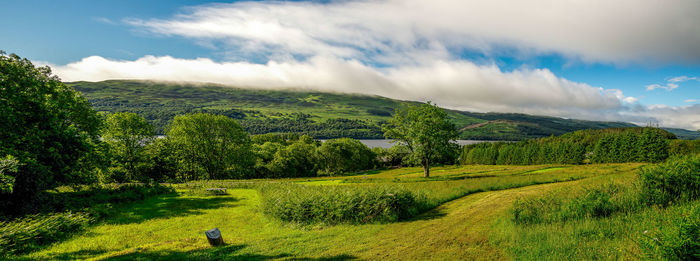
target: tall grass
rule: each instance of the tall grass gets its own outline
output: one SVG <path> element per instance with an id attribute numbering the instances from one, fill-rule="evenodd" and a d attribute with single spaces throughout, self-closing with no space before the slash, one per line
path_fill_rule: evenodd
<path id="1" fill-rule="evenodd" d="M 493 238 L 497 245 L 505 246 L 516 259 L 620 259 L 641 258 L 675 260 L 698 260 L 700 256 L 700 155 L 672 158 L 663 163 L 641 169 L 636 181 L 630 182 L 592 186 L 578 192 L 560 191 L 517 200 L 511 210 L 510 218 L 499 221 L 495 226 L 497 232 Z"/>
<path id="2" fill-rule="evenodd" d="M 700 198 L 700 153 L 693 156 L 688 156 L 674 157 L 663 163 L 656 166 L 645 168 L 640 172 L 641 181 L 643 188 L 642 198 L 650 204 L 658 204 L 666 206 L 675 202 L 681 202 Z"/>
<path id="3" fill-rule="evenodd" d="M 576 219 L 606 217 L 618 212 L 629 213 L 640 209 L 640 202 L 638 198 L 638 189 L 636 185 L 626 186 L 613 183 L 609 183 L 602 186 L 589 187 L 584 189 L 583 192 L 574 194 L 571 198 L 561 197 L 562 191 L 557 191 L 544 194 L 536 197 L 523 198 L 516 200 L 511 210 L 513 221 L 518 224 L 531 224 L 559 222 Z"/>
<path id="4" fill-rule="evenodd" d="M 425 208 L 425 197 L 397 186 L 310 186 L 290 184 L 276 184 L 263 187 L 261 191 L 263 198 L 262 205 L 265 213 L 286 221 L 305 223 L 324 223 L 328 224 L 349 223 L 390 222 L 413 216 Z"/>

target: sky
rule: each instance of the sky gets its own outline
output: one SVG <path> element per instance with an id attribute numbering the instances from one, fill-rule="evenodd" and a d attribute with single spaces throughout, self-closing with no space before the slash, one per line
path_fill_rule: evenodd
<path id="1" fill-rule="evenodd" d="M 3 0 L 0 4 L 0 50 L 25 57 L 40 65 L 48 65 L 63 81 L 126 79 L 207 82 L 242 87 L 273 89 L 284 88 L 368 94 L 406 100 L 431 101 L 443 107 L 480 112 L 513 112 L 581 119 L 618 121 L 700 130 L 700 1 L 692 0 L 572 0 L 474 1 L 470 0 L 306 1 L 207 1 L 185 0 L 142 1 L 126 0 L 103 1 Z"/>

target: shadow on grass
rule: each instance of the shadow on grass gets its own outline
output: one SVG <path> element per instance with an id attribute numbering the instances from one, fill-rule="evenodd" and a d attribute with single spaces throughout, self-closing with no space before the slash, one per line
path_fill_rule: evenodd
<path id="1" fill-rule="evenodd" d="M 410 222 L 424 220 L 429 220 L 438 219 L 443 217 L 447 215 L 447 212 L 443 211 L 440 209 L 436 207 L 431 210 L 428 211 L 411 218 L 404 220 L 398 221 L 401 222 Z"/>
<path id="2" fill-rule="evenodd" d="M 166 250 L 131 253 L 126 254 L 109 258 L 107 260 L 267 260 L 285 258 L 288 260 L 351 260 L 356 258 L 349 255 L 341 255 L 328 257 L 314 258 L 294 257 L 289 254 L 266 255 L 237 253 L 247 245 L 226 245 L 226 246 L 190 251 L 170 251 Z"/>
<path id="3" fill-rule="evenodd" d="M 154 197 L 138 203 L 118 207 L 113 210 L 114 214 L 103 222 L 110 224 L 122 224 L 139 223 L 151 219 L 167 217 L 168 218 L 178 217 L 192 215 L 203 214 L 203 210 L 219 208 L 229 203 L 239 201 L 231 196 L 215 196 L 195 198 L 196 197 L 182 197 L 175 195 L 163 195 Z"/>

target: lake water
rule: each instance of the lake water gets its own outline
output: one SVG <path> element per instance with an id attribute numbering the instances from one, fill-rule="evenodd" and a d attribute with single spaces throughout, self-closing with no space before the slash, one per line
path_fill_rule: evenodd
<path id="1" fill-rule="evenodd" d="M 392 140 L 386 139 L 359 139 L 360 142 L 364 144 L 370 148 L 380 147 L 383 148 L 388 148 L 392 147 L 395 143 L 392 142 Z M 495 142 L 495 141 L 473 140 L 457 140 L 457 142 L 460 146 L 473 144 L 485 142 Z M 158 135 L 155 137 L 159 138 L 163 138 L 166 136 L 162 135 Z M 319 139 L 319 141 L 323 142 L 327 140 L 328 139 Z"/>
<path id="2" fill-rule="evenodd" d="M 370 148 L 379 147 L 384 148 L 388 148 L 392 147 L 395 143 L 392 142 L 392 140 L 386 139 L 360 139 L 359 141 L 364 144 Z M 485 142 L 491 142 L 493 141 L 471 140 L 457 140 L 458 145 L 467 145 Z M 319 140 L 322 141 L 326 141 L 323 139 Z"/>

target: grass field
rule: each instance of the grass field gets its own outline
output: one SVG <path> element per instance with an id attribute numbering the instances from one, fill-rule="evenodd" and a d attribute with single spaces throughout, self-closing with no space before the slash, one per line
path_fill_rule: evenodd
<path id="1" fill-rule="evenodd" d="M 421 168 L 407 168 L 359 173 L 350 176 L 278 180 L 237 181 L 233 180 L 175 184 L 178 194 L 158 196 L 120 207 L 116 214 L 70 238 L 16 259 L 105 259 L 130 260 L 170 259 L 175 260 L 220 259 L 282 259 L 305 260 L 389 259 L 394 260 L 455 259 L 556 259 L 570 257 L 577 259 L 637 259 L 643 256 L 636 243 L 645 231 L 664 223 L 663 217 L 678 212 L 680 207 L 665 209 L 651 209 L 636 213 L 615 215 L 601 219 L 584 219 L 566 223 L 554 223 L 525 227 L 512 223 L 509 211 L 514 201 L 520 198 L 548 193 L 574 194 L 582 188 L 607 183 L 628 184 L 637 178 L 636 172 L 643 164 L 603 164 L 597 165 L 485 166 L 448 166 L 435 168 L 430 179 L 421 178 Z M 327 186 L 366 186 L 389 185 L 423 193 L 433 208 L 413 218 L 390 223 L 350 224 L 327 225 L 284 222 L 263 213 L 261 206 L 263 201 L 260 186 L 291 183 L 310 189 Z M 226 246 L 213 248 L 209 246 L 203 232 L 215 226 L 221 230 Z M 228 195 L 216 196 L 201 193 L 207 187 L 228 187 Z M 636 220 L 641 220 L 644 226 L 635 227 Z"/>

